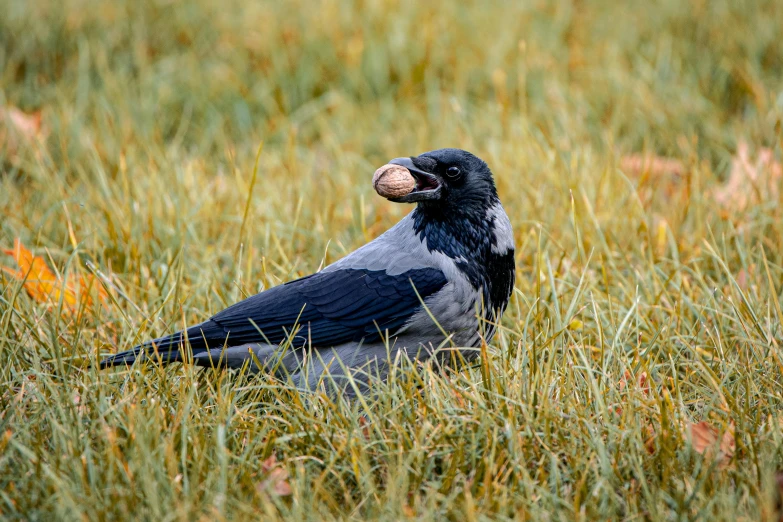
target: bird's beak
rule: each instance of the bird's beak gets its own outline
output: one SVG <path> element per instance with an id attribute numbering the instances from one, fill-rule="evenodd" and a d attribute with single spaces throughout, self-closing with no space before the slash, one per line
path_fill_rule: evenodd
<path id="1" fill-rule="evenodd" d="M 390 198 L 390 201 L 401 203 L 412 203 L 439 199 L 441 194 L 442 186 L 442 182 L 440 178 L 434 174 L 422 170 L 416 167 L 410 158 L 401 158 L 392 159 L 389 163 L 402 166 L 409 170 L 416 181 L 416 186 L 412 192 L 407 195 L 397 198 Z"/>

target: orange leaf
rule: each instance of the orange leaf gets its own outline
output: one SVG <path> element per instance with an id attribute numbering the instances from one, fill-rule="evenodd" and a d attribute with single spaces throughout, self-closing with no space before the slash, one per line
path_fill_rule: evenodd
<path id="1" fill-rule="evenodd" d="M 77 286 L 71 282 L 63 281 L 49 268 L 43 258 L 34 255 L 17 238 L 14 243 L 14 250 L 2 250 L 5 254 L 13 256 L 19 268 L 18 272 L 8 267 L 2 267 L 2 271 L 9 274 L 15 279 L 22 282 L 27 293 L 37 302 L 49 305 L 56 305 L 62 297 L 64 308 L 73 313 L 79 306 L 79 295 L 87 305 L 92 305 L 91 293 L 94 288 L 100 301 L 105 303 L 109 296 L 105 290 L 96 280 L 94 276 L 84 277 L 80 275 Z"/>
<path id="2" fill-rule="evenodd" d="M 103 286 L 93 274 L 86 277 L 79 275 L 79 281 L 80 295 L 82 295 L 88 305 L 92 305 L 92 300 L 91 295 L 94 289 L 101 304 L 108 302 L 109 295 Z"/>
<path id="3" fill-rule="evenodd" d="M 72 290 L 66 287 L 48 267 L 43 259 L 35 256 L 23 246 L 20 240 L 16 238 L 13 251 L 5 250 L 5 253 L 14 257 L 17 264 L 20 268 L 15 274 L 7 269 L 6 272 L 11 273 L 17 279 L 24 282 L 25 289 L 32 298 L 38 302 L 51 304 L 59 302 L 61 294 L 66 307 L 73 307 L 77 304 L 76 297 Z"/>
<path id="4" fill-rule="evenodd" d="M 688 430 L 690 437 L 691 444 L 694 450 L 700 454 L 712 455 L 717 449 L 721 468 L 725 468 L 729 463 L 733 457 L 735 452 L 734 427 L 733 423 L 729 425 L 728 429 L 720 437 L 717 429 L 705 421 L 688 425 Z"/>
<path id="5" fill-rule="evenodd" d="M 691 443 L 695 451 L 701 454 L 705 453 L 706 450 L 714 446 L 717 441 L 718 436 L 717 432 L 710 424 L 704 421 L 698 423 L 689 425 L 689 429 L 691 438 Z"/>

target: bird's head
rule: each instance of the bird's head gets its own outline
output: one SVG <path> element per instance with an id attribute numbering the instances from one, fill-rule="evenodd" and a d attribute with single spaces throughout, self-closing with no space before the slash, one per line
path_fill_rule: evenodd
<path id="1" fill-rule="evenodd" d="M 392 159 L 389 163 L 403 166 L 409 170 L 416 180 L 416 187 L 410 194 L 390 200 L 399 203 L 416 203 L 429 210 L 463 213 L 491 207 L 497 200 L 497 193 L 491 171 L 485 162 L 468 152 L 460 149 L 447 148 L 426 152 L 416 157 Z"/>

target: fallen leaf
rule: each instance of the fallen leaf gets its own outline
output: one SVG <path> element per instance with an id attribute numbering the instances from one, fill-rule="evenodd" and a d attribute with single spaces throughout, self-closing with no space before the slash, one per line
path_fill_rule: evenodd
<path id="1" fill-rule="evenodd" d="M 642 391 L 645 396 L 649 397 L 651 389 L 649 384 L 647 372 L 643 371 L 639 375 L 636 381 L 639 387 Z M 628 385 L 628 381 L 632 378 L 632 376 L 629 370 L 625 370 L 623 377 L 620 380 L 619 387 L 622 392 Z"/>
<path id="2" fill-rule="evenodd" d="M 722 470 L 729 464 L 735 452 L 734 426 L 732 422 L 720 437 L 718 430 L 706 421 L 701 422 L 688 424 L 687 429 L 692 447 L 697 453 L 710 456 L 714 454 L 717 449 L 719 462 L 719 466 Z"/>
<path id="3" fill-rule="evenodd" d="M 646 205 L 662 198 L 669 200 L 683 194 L 688 185 L 684 181 L 687 171 L 685 163 L 678 159 L 648 154 L 628 154 L 620 157 L 619 166 L 623 172 L 638 179 L 637 191 L 642 202 Z M 657 194 L 660 190 L 661 194 Z"/>
<path id="4" fill-rule="evenodd" d="M 688 425 L 691 438 L 691 443 L 695 451 L 701 454 L 705 453 L 706 450 L 714 446 L 718 439 L 717 431 L 705 421 Z"/>
<path id="5" fill-rule="evenodd" d="M 651 155 L 633 154 L 625 155 L 620 158 L 620 168 L 625 172 L 638 175 L 648 173 L 654 175 L 664 175 L 669 174 L 677 176 L 682 176 L 685 172 L 685 165 L 679 160 L 672 158 Z"/>
<path id="6" fill-rule="evenodd" d="M 19 269 L 15 270 L 5 266 L 0 266 L 1 270 L 17 280 L 22 282 L 26 291 L 35 301 L 55 307 L 62 300 L 64 309 L 71 313 L 75 312 L 82 302 L 87 306 L 92 306 L 92 294 L 94 290 L 100 302 L 105 303 L 108 299 L 107 292 L 94 276 L 80 276 L 74 281 L 62 281 L 47 265 L 43 258 L 34 255 L 16 238 L 13 250 L 2 250 L 6 254 L 13 257 Z"/>
<path id="7" fill-rule="evenodd" d="M 46 137 L 47 132 L 44 126 L 41 112 L 26 113 L 15 107 L 10 106 L 6 107 L 0 107 L 0 152 L 11 161 L 15 161 L 20 147 L 25 142 L 33 142 L 38 139 L 42 139 Z"/>
<path id="8" fill-rule="evenodd" d="M 783 176 L 783 165 L 775 159 L 773 150 L 766 148 L 760 148 L 756 158 L 751 158 L 748 143 L 744 141 L 739 141 L 735 155 L 732 159 L 729 177 L 725 184 L 715 189 L 712 194 L 714 199 L 725 208 L 740 210 L 744 209 L 750 204 L 757 201 L 759 194 L 767 194 L 773 198 L 777 197 L 780 191 L 780 183 Z"/>
<path id="9" fill-rule="evenodd" d="M 264 479 L 256 486 L 257 491 L 271 493 L 276 496 L 290 496 L 292 493 L 292 489 L 288 481 L 289 475 L 288 471 L 278 463 L 274 454 L 262 462 L 262 468 L 266 475 Z"/>
<path id="10" fill-rule="evenodd" d="M 14 107 L 8 107 L 5 111 L 5 116 L 17 130 L 27 138 L 33 138 L 41 131 L 42 125 L 42 116 L 40 111 L 31 114 L 27 114 Z"/>
<path id="11" fill-rule="evenodd" d="M 13 250 L 4 250 L 5 254 L 13 256 L 19 268 L 18 272 L 8 267 L 3 267 L 3 271 L 9 274 L 16 279 L 24 282 L 24 286 L 29 295 L 38 302 L 46 303 L 50 300 L 58 302 L 64 289 L 63 301 L 68 308 L 77 304 L 75 294 L 62 284 L 54 273 L 48 267 L 43 259 L 35 256 L 22 244 L 20 240 L 16 238 Z"/>

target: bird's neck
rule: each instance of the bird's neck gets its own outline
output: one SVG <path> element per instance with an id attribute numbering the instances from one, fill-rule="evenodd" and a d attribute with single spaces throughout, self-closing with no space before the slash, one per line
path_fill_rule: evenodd
<path id="1" fill-rule="evenodd" d="M 419 206 L 411 214 L 415 233 L 425 242 L 428 250 L 440 252 L 454 259 L 477 260 L 484 258 L 491 249 L 492 241 L 492 225 L 487 219 L 486 212 L 443 212 L 429 207 Z"/>
<path id="2" fill-rule="evenodd" d="M 501 315 L 508 302 L 514 285 L 515 267 L 513 236 L 510 226 L 503 227 L 501 216 L 507 220 L 498 200 L 493 206 L 479 212 L 450 214 L 427 212 L 426 208 L 418 207 L 411 215 L 415 232 L 430 251 L 438 251 L 453 259 L 457 268 L 462 272 L 474 287 L 482 292 L 487 317 L 497 312 Z"/>

